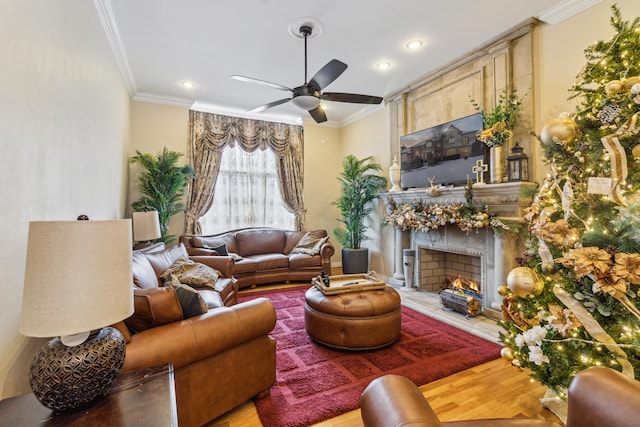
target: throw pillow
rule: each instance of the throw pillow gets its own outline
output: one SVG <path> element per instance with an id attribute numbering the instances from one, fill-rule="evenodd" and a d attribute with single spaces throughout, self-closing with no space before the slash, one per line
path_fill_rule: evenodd
<path id="1" fill-rule="evenodd" d="M 155 287 L 148 289 L 134 289 L 134 313 L 124 321 L 133 332 L 138 332 L 183 319 L 183 313 L 175 290 L 170 288 Z"/>
<path id="2" fill-rule="evenodd" d="M 311 255 L 319 255 L 321 246 L 329 239 L 329 235 L 321 238 L 311 232 L 307 232 L 300 240 L 296 246 L 292 249 L 291 253 L 299 253 Z"/>
<path id="3" fill-rule="evenodd" d="M 181 284 L 186 284 L 195 287 L 207 287 L 214 288 L 216 282 L 221 275 L 220 272 L 206 265 L 195 262 L 185 257 L 180 257 L 166 270 L 161 275 L 161 279 L 165 282 L 167 282 L 173 274 Z"/>
<path id="4" fill-rule="evenodd" d="M 172 274 L 170 280 L 165 285 L 165 287 L 169 287 L 174 289 L 176 294 L 185 319 L 208 312 L 207 306 L 201 295 L 193 288 L 187 285 L 180 283 L 178 278 Z"/>
<path id="5" fill-rule="evenodd" d="M 228 256 L 228 252 L 225 244 L 222 244 L 222 245 L 215 247 L 203 246 L 204 248 L 216 251 L 220 256 Z"/>

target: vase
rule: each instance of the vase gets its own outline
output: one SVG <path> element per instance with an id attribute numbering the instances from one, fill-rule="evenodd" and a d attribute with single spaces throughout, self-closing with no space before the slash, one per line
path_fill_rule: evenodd
<path id="1" fill-rule="evenodd" d="M 504 145 L 497 146 L 490 147 L 490 184 L 501 183 L 504 181 Z"/>
<path id="2" fill-rule="evenodd" d="M 389 192 L 396 192 L 403 191 L 399 185 L 401 180 L 401 168 L 398 163 L 397 156 L 394 155 L 393 164 L 389 169 L 389 173 L 390 179 L 392 186 Z"/>

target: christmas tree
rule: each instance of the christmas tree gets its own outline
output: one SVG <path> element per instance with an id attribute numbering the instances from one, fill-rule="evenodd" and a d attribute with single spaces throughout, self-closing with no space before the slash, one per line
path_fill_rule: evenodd
<path id="1" fill-rule="evenodd" d="M 586 62 L 569 94 L 577 103 L 576 111 L 553 119 L 542 129 L 539 138 L 545 152 L 548 172 L 525 216 L 531 233 L 525 251 L 519 259 L 520 266 L 509 273 L 506 286 L 502 286 L 504 321 L 500 322 L 506 332 L 500 336 L 505 346 L 502 355 L 516 366 L 530 369 L 532 376 L 562 397 L 575 374 L 580 370 L 597 365 L 609 367 L 640 379 L 640 215 L 640 19 L 623 22 L 619 9 L 613 5 L 611 21 L 615 33 L 610 40 L 597 42 L 585 50 Z"/>

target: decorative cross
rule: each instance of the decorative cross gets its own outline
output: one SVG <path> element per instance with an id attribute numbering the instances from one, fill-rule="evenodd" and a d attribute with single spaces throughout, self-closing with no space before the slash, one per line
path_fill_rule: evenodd
<path id="1" fill-rule="evenodd" d="M 487 171 L 488 169 L 488 165 L 484 164 L 482 160 L 477 160 L 476 165 L 472 167 L 472 173 L 473 171 L 476 175 L 476 182 L 481 184 L 485 182 L 484 181 L 483 173 Z"/>

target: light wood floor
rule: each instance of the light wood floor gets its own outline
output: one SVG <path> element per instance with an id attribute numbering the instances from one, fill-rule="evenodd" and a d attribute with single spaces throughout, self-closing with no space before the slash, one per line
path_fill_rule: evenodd
<path id="1" fill-rule="evenodd" d="M 490 418 L 512 418 L 517 417 L 547 419 L 562 423 L 551 411 L 541 407 L 540 399 L 545 395 L 545 387 L 529 378 L 526 372 L 518 370 L 502 359 L 497 359 L 425 385 L 420 388 L 441 421 Z M 261 426 L 255 405 L 250 401 L 209 423 L 206 427 L 246 427 Z M 314 425 L 318 427 L 356 427 L 363 426 L 358 409 Z M 261 287 L 257 290 L 264 290 L 269 288 Z"/>
<path id="2" fill-rule="evenodd" d="M 517 370 L 504 360 L 497 359 L 425 385 L 420 388 L 441 421 L 448 421 L 490 418 L 511 418 L 518 417 L 547 419 L 562 423 L 553 413 L 541 406 L 540 399 L 544 396 L 545 388 L 538 383 L 532 382 L 525 372 Z M 211 427 L 216 426 L 235 427 L 261 426 L 255 405 L 251 402 L 247 402 L 234 410 L 220 417 L 206 426 Z M 318 427 L 358 427 L 363 426 L 358 409 L 314 425 Z"/>

